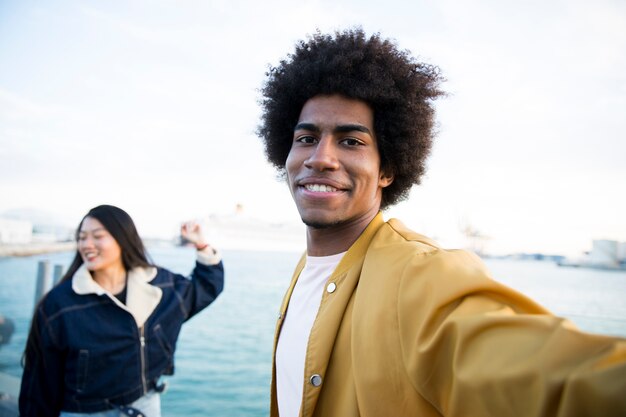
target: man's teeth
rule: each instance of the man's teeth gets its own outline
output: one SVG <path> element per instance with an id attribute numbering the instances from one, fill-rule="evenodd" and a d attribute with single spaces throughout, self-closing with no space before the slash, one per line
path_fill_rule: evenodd
<path id="1" fill-rule="evenodd" d="M 337 189 L 331 186 L 322 184 L 306 184 L 305 187 L 308 191 L 317 192 L 333 192 L 337 191 Z"/>

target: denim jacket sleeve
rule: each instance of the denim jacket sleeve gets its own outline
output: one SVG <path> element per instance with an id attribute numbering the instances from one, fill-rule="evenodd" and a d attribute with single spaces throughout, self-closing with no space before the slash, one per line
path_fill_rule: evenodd
<path id="1" fill-rule="evenodd" d="M 223 290 L 224 282 L 224 268 L 218 253 L 206 255 L 199 251 L 195 267 L 192 272 L 189 284 L 185 286 L 181 294 L 183 307 L 186 314 L 185 320 L 190 318 L 212 303 Z"/>
<path id="2" fill-rule="evenodd" d="M 40 306 L 34 318 L 33 334 L 34 346 L 28 346 L 25 353 L 25 361 L 19 399 L 19 409 L 21 417 L 58 417 L 63 399 L 63 383 L 64 355 L 56 343 L 54 332 L 49 323 L 42 306 Z"/>

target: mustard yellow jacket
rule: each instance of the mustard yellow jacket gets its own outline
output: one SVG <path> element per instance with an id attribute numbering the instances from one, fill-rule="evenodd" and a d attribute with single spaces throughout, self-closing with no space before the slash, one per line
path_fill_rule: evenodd
<path id="1" fill-rule="evenodd" d="M 475 256 L 464 251 L 442 249 L 429 239 L 411 231 L 395 218 L 385 223 L 380 212 L 345 255 L 330 278 L 311 332 L 306 355 L 301 417 L 345 417 L 462 416 L 466 417 L 551 416 L 626 416 L 626 340 L 582 333 L 566 320 L 556 317 L 523 295 L 492 280 L 481 261 Z M 304 265 L 304 256 L 296 269 L 281 308 L 275 336 L 274 350 L 295 282 Z M 271 391 L 271 417 L 278 417 L 274 363 Z"/>

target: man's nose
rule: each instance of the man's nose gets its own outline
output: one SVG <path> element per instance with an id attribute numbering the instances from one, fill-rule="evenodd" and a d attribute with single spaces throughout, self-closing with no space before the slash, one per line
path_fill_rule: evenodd
<path id="1" fill-rule="evenodd" d="M 338 168 L 339 164 L 337 152 L 337 146 L 332 138 L 328 136 L 323 136 L 315 146 L 309 156 L 305 161 L 305 166 L 311 169 L 318 171 L 334 170 Z"/>

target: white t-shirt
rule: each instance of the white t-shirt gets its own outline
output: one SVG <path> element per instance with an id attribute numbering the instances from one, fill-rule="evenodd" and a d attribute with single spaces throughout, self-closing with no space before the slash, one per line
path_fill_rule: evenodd
<path id="1" fill-rule="evenodd" d="M 309 336 L 318 311 L 326 282 L 333 272 L 345 253 L 345 252 L 339 254 L 322 257 L 315 257 L 307 256 L 305 265 L 300 274 L 292 294 L 281 330 L 276 351 L 276 375 L 278 408 L 280 417 L 298 417 L 301 405 L 303 392 L 305 360 Z"/>

